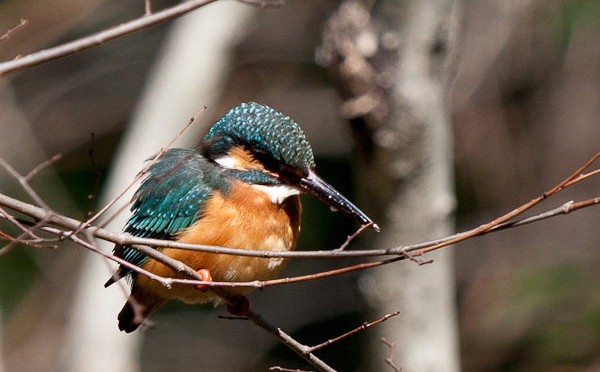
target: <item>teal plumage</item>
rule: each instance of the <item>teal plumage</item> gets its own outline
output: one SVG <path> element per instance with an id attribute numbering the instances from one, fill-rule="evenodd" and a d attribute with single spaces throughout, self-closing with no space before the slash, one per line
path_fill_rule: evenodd
<path id="1" fill-rule="evenodd" d="M 150 167 L 148 175 L 142 183 L 134 197 L 134 202 L 131 208 L 135 213 L 129 220 L 125 231 L 137 236 L 167 239 L 170 238 L 182 229 L 189 226 L 197 220 L 201 211 L 203 201 L 210 195 L 213 190 L 227 191 L 228 183 L 221 177 L 215 177 L 215 173 L 221 173 L 214 165 L 208 164 L 202 156 L 193 150 L 179 149 L 172 149 L 165 152 L 157 162 Z"/>
<path id="2" fill-rule="evenodd" d="M 331 207 L 377 229 L 372 220 L 316 174 L 314 157 L 310 146 L 298 124 L 290 118 L 269 107 L 255 103 L 244 103 L 232 109 L 208 131 L 197 150 L 175 149 L 166 150 L 151 166 L 134 196 L 131 209 L 132 215 L 123 230 L 134 236 L 240 248 L 278 251 L 294 249 L 300 228 L 301 207 L 298 193 L 312 194 Z M 129 333 L 135 331 L 146 317 L 173 298 L 190 303 L 220 302 L 220 298 L 209 291 L 207 286 L 174 285 L 168 289 L 146 276 L 138 274 L 122 264 L 105 285 L 109 285 L 122 277 L 131 275 L 131 295 L 118 316 L 119 329 Z M 283 264 L 282 259 L 259 259 L 252 257 L 212 254 L 164 247 L 162 253 L 191 267 L 206 281 L 264 280 L 276 276 Z M 150 259 L 130 246 L 117 246 L 113 254 L 158 276 L 185 277 L 159 262 Z M 245 299 L 247 305 L 233 314 L 242 315 L 250 303 Z M 234 293 L 245 293 L 247 289 L 233 288 Z"/>
<path id="3" fill-rule="evenodd" d="M 224 154 L 234 145 L 240 145 L 252 150 L 253 154 L 261 160 L 265 166 L 273 168 L 272 170 L 277 171 L 281 165 L 291 169 L 300 169 L 306 171 L 315 167 L 314 156 L 311 147 L 299 125 L 289 117 L 267 106 L 252 102 L 250 103 L 243 103 L 232 109 L 221 119 L 213 125 L 204 138 L 207 149 L 207 154 L 214 157 Z"/>
<path id="4" fill-rule="evenodd" d="M 289 117 L 267 106 L 252 102 L 243 103 L 232 109 L 207 132 L 200 147 L 201 151 L 182 149 L 168 149 L 149 170 L 147 176 L 134 196 L 131 210 L 133 214 L 128 221 L 124 231 L 138 237 L 162 239 L 173 239 L 184 229 L 193 225 L 202 215 L 204 202 L 217 190 L 226 195 L 234 179 L 252 184 L 273 185 L 284 184 L 280 179 L 259 170 L 246 170 L 226 169 L 219 166 L 214 160 L 227 154 L 233 146 L 241 146 L 252 150 L 253 155 L 259 159 L 266 167 L 273 167 L 275 171 L 285 173 L 285 169 L 301 169 L 304 173 L 315 166 L 312 149 L 299 125 Z M 147 256 L 128 246 L 120 246 L 115 249 L 114 255 L 140 267 L 148 260 Z M 122 265 L 116 274 L 106 282 L 105 287 L 133 271 Z"/>
<path id="5" fill-rule="evenodd" d="M 128 221 L 124 231 L 138 237 L 161 239 L 173 239 L 179 232 L 195 223 L 202 216 L 204 202 L 209 198 L 212 192 L 219 191 L 225 194 L 229 191 L 231 178 L 221 176 L 225 171 L 209 162 L 200 154 L 194 150 L 182 149 L 169 149 L 148 169 L 148 174 L 135 194 L 131 210 L 133 214 Z M 127 261 L 139 266 L 143 265 L 149 258 L 129 246 L 120 246 L 115 251 L 115 255 Z M 116 279 L 131 273 L 130 269 L 121 267 L 117 275 L 106 283 L 107 287 Z"/>

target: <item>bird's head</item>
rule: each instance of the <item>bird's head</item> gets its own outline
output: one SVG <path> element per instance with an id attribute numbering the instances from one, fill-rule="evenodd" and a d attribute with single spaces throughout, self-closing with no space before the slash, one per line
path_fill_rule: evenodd
<path id="1" fill-rule="evenodd" d="M 378 229 L 369 217 L 315 173 L 315 163 L 312 149 L 299 125 L 289 117 L 267 106 L 252 102 L 243 103 L 232 109 L 221 119 L 213 125 L 205 136 L 202 147 L 205 156 L 223 168 L 231 170 L 237 179 L 259 186 L 272 195 L 272 200 L 280 202 L 289 196 L 302 193 L 312 194 L 331 207 L 359 220 L 363 225 L 369 224 Z"/>

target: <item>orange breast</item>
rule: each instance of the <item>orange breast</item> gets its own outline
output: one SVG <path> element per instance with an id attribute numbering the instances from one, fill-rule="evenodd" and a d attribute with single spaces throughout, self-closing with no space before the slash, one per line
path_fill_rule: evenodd
<path id="1" fill-rule="evenodd" d="M 236 182 L 227 196 L 216 194 L 206 202 L 204 213 L 198 222 L 181 233 L 177 241 L 245 249 L 276 251 L 286 251 L 294 249 L 300 228 L 300 218 L 301 208 L 298 196 L 290 196 L 280 204 L 273 204 L 267 194 L 243 182 Z M 265 280 L 272 278 L 283 268 L 285 260 L 277 258 L 260 258 L 213 254 L 185 250 L 165 248 L 162 252 L 184 263 L 194 269 L 209 269 L 214 281 L 242 281 Z M 189 285 L 179 285 L 169 289 L 141 274 L 138 278 L 138 284 L 164 298 L 178 298 L 187 302 L 205 302 L 215 298 L 208 292 L 201 292 Z M 157 261 L 149 260 L 143 267 L 156 274 L 167 277 L 183 277 Z M 237 293 L 247 292 L 247 288 L 240 288 L 233 291 Z"/>

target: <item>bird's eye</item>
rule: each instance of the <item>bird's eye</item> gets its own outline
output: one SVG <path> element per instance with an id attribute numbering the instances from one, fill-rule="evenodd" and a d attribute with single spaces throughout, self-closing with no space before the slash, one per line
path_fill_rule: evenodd
<path id="1" fill-rule="evenodd" d="M 254 149 L 252 152 L 253 157 L 260 162 L 266 170 L 275 173 L 279 173 L 280 169 L 280 163 L 269 153 L 262 151 Z"/>

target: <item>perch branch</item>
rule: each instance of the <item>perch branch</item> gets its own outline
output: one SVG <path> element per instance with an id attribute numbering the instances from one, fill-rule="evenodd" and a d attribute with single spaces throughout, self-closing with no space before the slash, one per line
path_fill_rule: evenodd
<path id="1" fill-rule="evenodd" d="M 509 221 L 535 205 L 568 187 L 600 173 L 596 170 L 584 173 L 600 156 L 599 152 L 570 176 L 540 196 L 504 215 L 475 229 L 431 242 L 380 250 L 350 251 L 337 250 L 331 251 L 303 252 L 270 252 L 238 250 L 230 248 L 190 245 L 153 239 L 141 239 L 122 233 L 116 233 L 63 216 L 51 210 L 29 185 L 28 180 L 38 173 L 45 166 L 38 166 L 26 176 L 22 176 L 1 158 L 0 164 L 40 206 L 25 203 L 0 193 L 0 206 L 7 208 L 33 218 L 34 222 L 28 222 L 31 228 L 24 230 L 23 235 L 33 236 L 33 231 L 38 229 L 47 233 L 53 233 L 60 239 L 70 239 L 87 248 L 151 277 L 168 286 L 174 283 L 192 283 L 183 279 L 161 278 L 156 276 L 102 251 L 90 242 L 92 236 L 119 244 L 133 245 L 134 248 L 163 263 L 177 272 L 183 273 L 200 283 L 205 284 L 198 273 L 181 262 L 172 259 L 152 247 L 172 247 L 202 250 L 208 252 L 263 257 L 301 257 L 330 258 L 385 255 L 394 255 L 398 257 L 378 262 L 365 263 L 331 271 L 294 278 L 286 278 L 272 281 L 271 285 L 318 278 L 389 263 L 407 258 L 415 259 L 426 253 L 472 237 L 507 228 L 522 225 L 554 216 L 567 213 L 600 203 L 600 196 L 577 202 L 569 202 L 560 207 L 536 216 L 515 221 Z M 279 328 L 269 323 L 260 315 L 250 311 L 248 317 L 253 323 L 276 336 L 278 339 L 320 371 L 333 371 L 333 369 L 313 354 L 314 350 L 321 348 L 323 344 L 312 347 L 301 344 Z M 241 285 L 264 286 L 265 282 L 251 282 L 247 283 L 205 283 L 212 286 L 210 290 L 231 304 L 232 300 L 224 286 Z M 12 222 L 17 220 L 5 211 L 0 216 Z M 88 241 L 80 238 L 78 233 L 83 233 L 88 237 Z M 21 239 L 15 239 L 8 243 L 21 242 Z M 348 239 L 362 231 L 360 229 Z"/>

